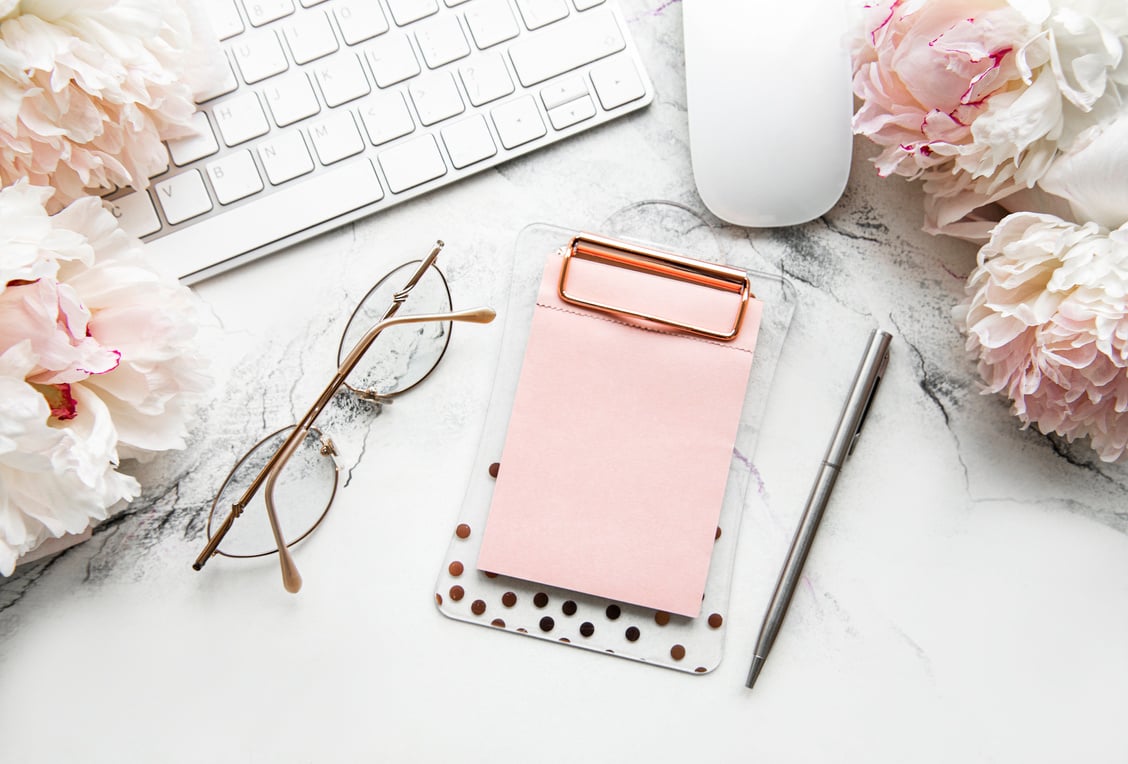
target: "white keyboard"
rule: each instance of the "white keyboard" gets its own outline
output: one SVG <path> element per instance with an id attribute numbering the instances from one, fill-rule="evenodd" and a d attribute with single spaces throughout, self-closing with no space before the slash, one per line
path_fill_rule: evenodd
<path id="1" fill-rule="evenodd" d="M 204 0 L 228 60 L 229 76 L 204 95 L 196 118 L 200 136 L 169 142 L 170 169 L 152 179 L 148 191 L 113 195 L 106 202 L 127 230 L 143 238 L 157 265 L 189 284 L 532 151 L 647 105 L 654 93 L 618 9 L 606 0 Z"/>

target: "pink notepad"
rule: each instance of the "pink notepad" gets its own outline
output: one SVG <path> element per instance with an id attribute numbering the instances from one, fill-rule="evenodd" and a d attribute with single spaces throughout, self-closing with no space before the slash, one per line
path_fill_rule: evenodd
<path id="1" fill-rule="evenodd" d="M 755 298 L 748 301 L 741 327 L 732 341 L 710 339 L 563 302 L 557 288 L 563 258 L 554 252 L 545 268 L 478 562 L 478 569 L 692 617 L 699 613 L 763 306 Z M 568 288 L 602 303 L 614 301 L 645 314 L 650 307 L 698 326 L 732 322 L 734 299 L 710 289 L 617 266 L 572 259 Z"/>

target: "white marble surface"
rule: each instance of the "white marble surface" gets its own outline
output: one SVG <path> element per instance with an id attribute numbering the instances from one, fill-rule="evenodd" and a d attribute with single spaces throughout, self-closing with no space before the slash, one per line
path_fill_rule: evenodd
<path id="1" fill-rule="evenodd" d="M 701 210 L 690 177 L 678 2 L 627 0 L 623 5 L 655 83 L 658 98 L 646 111 L 197 287 L 223 324 L 215 338 L 216 401 L 202 414 L 190 449 L 135 469 L 147 485 L 142 501 L 76 548 L 0 583 L 0 759 L 7 761 L 618 761 L 1121 762 L 1128 758 L 1128 468 L 1100 463 L 1088 449 L 1018 429 L 1003 400 L 982 396 L 948 314 L 974 261 L 971 247 L 922 234 L 918 189 L 876 177 L 860 141 L 847 194 L 826 217 L 791 230 L 759 231 L 716 226 L 724 250 L 778 265 L 799 287 L 805 305 L 833 307 L 804 314 L 797 337 L 827 336 L 821 315 L 865 315 L 897 334 L 891 366 L 863 438 L 829 510 L 786 625 L 754 692 L 744 691 L 743 678 L 774 577 L 824 444 L 795 437 L 803 427 L 826 431 L 839 403 L 792 358 L 780 367 L 794 381 L 775 391 L 755 462 L 767 508 L 744 518 L 724 663 L 699 678 L 445 620 L 433 605 L 433 587 L 460 503 L 487 401 L 500 326 L 459 330 L 440 374 L 377 420 L 359 408 L 337 405 L 326 424 L 348 455 L 348 482 L 325 526 L 296 552 L 307 583 L 296 598 L 282 591 L 274 564 L 215 562 L 199 574 L 191 571 L 210 494 L 242 446 L 305 408 L 332 371 L 336 337 L 353 302 L 387 265 L 416 255 L 438 236 L 449 242 L 444 259 L 458 306 L 503 302 L 509 254 L 520 227 L 535 220 L 593 229 L 632 201 L 667 198 Z M 826 369 L 850 375 L 855 350 L 840 348 L 825 357 Z"/>

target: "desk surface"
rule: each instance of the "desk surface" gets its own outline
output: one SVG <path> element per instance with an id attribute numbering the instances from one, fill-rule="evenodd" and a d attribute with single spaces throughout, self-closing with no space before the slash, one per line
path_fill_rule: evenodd
<path id="1" fill-rule="evenodd" d="M 449 242 L 444 258 L 458 305 L 501 304 L 515 235 L 532 220 L 592 229 L 632 201 L 663 198 L 701 209 L 690 177 L 679 4 L 628 0 L 623 5 L 655 83 L 658 97 L 646 111 L 198 286 L 224 326 L 214 354 L 219 397 L 201 416 L 191 448 L 137 469 L 147 489 L 128 515 L 100 530 L 91 541 L 0 584 L 0 750 L 7 761 L 649 760 L 664 761 L 1125 761 L 1128 670 L 1128 468 L 1101 464 L 1089 451 L 1019 429 L 1002 399 L 981 395 L 949 315 L 975 259 L 972 246 L 922 234 L 919 188 L 878 177 L 866 159 L 874 150 L 859 140 L 847 194 L 823 219 L 788 230 L 745 230 L 717 225 L 722 247 L 751 247 L 807 290 L 854 314 L 867 314 L 897 335 L 890 370 L 864 436 L 832 503 L 780 638 L 754 692 L 742 688 L 752 643 L 823 444 L 811 454 L 780 454 L 766 431 L 756 458 L 768 511 L 744 518 L 724 661 L 715 673 L 692 676 L 449 621 L 435 609 L 432 593 L 484 418 L 500 326 L 460 328 L 440 374 L 376 421 L 354 411 L 335 414 L 333 433 L 349 452 L 347 482 L 325 527 L 297 552 L 307 585 L 296 598 L 281 590 L 276 565 L 217 562 L 197 575 L 188 567 L 200 544 L 204 507 L 237 451 L 265 429 L 302 411 L 331 373 L 337 336 L 352 304 L 390 263 L 418 255 L 435 237 Z M 801 390 L 782 390 L 772 409 L 802 417 L 809 408 Z"/>

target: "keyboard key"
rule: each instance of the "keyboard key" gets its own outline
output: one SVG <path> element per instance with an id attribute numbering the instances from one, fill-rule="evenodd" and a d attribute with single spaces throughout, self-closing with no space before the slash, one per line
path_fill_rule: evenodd
<path id="1" fill-rule="evenodd" d="M 497 154 L 497 149 L 485 120 L 480 114 L 454 123 L 442 129 L 441 134 L 453 167 L 460 169 Z"/>
<path id="2" fill-rule="evenodd" d="M 335 107 L 366 95 L 372 91 L 357 55 L 346 54 L 318 64 L 315 68 L 315 73 L 326 103 L 330 107 Z"/>
<path id="3" fill-rule="evenodd" d="M 593 84 L 603 108 L 609 110 L 643 97 L 645 93 L 645 88 L 632 61 L 626 56 L 609 60 L 592 67 L 590 72 Z"/>
<path id="4" fill-rule="evenodd" d="M 328 165 L 359 153 L 364 150 L 364 144 L 351 114 L 346 111 L 330 113 L 326 118 L 310 125 L 310 136 L 319 160 L 324 165 Z"/>
<path id="5" fill-rule="evenodd" d="M 204 9 L 219 40 L 226 40 L 243 32 L 245 27 L 233 0 L 205 0 Z"/>
<path id="6" fill-rule="evenodd" d="M 382 93 L 368 99 L 362 103 L 359 113 L 372 144 L 377 146 L 408 134 L 416 128 L 403 97 L 400 93 Z"/>
<path id="7" fill-rule="evenodd" d="M 276 125 L 282 127 L 314 115 L 320 111 L 320 105 L 307 75 L 301 71 L 275 79 L 262 91 Z"/>
<path id="8" fill-rule="evenodd" d="M 470 0 L 445 0 L 445 5 L 448 7 L 455 7 L 469 1 Z"/>
<path id="9" fill-rule="evenodd" d="M 283 32 L 289 46 L 291 54 L 296 63 L 304 64 L 335 52 L 339 47 L 327 15 L 323 13 L 303 14 L 300 22 L 288 24 Z"/>
<path id="10" fill-rule="evenodd" d="M 412 132 L 415 128 L 414 123 L 401 94 L 388 92 L 366 102 L 359 112 L 366 130 L 373 145 L 379 145 Z"/>
<path id="11" fill-rule="evenodd" d="M 338 3 L 333 9 L 343 38 L 348 45 L 354 45 L 388 31 L 389 25 L 379 5 L 371 0 L 357 0 L 353 2 Z"/>
<path id="12" fill-rule="evenodd" d="M 248 92 L 220 103 L 213 110 L 213 115 L 222 139 L 227 146 L 234 146 L 251 139 L 266 134 L 269 130 L 269 125 L 261 104 L 255 92 Z"/>
<path id="13" fill-rule="evenodd" d="M 438 5 L 436 0 L 388 0 L 388 5 L 396 25 L 403 26 L 438 12 Z"/>
<path id="14" fill-rule="evenodd" d="M 461 113 L 465 108 L 452 74 L 443 72 L 412 82 L 408 89 L 422 125 L 428 126 Z"/>
<path id="15" fill-rule="evenodd" d="M 408 38 L 404 34 L 396 33 L 379 38 L 369 45 L 365 52 L 377 85 L 383 88 L 410 78 L 419 74 L 421 70 Z"/>
<path id="16" fill-rule="evenodd" d="M 193 94 L 197 104 L 203 103 L 236 90 L 239 84 L 237 79 L 231 67 L 230 61 L 225 58 L 219 66 L 224 72 L 223 77 L 209 83 L 204 89 Z"/>
<path id="17" fill-rule="evenodd" d="M 215 153 L 220 149 L 206 116 L 203 112 L 196 112 L 191 119 L 192 126 L 198 134 L 188 137 L 170 140 L 167 143 L 172 162 L 180 167 Z"/>
<path id="18" fill-rule="evenodd" d="M 457 16 L 448 14 L 423 21 L 414 27 L 417 43 L 427 66 L 433 69 L 469 55 L 470 49 Z"/>
<path id="19" fill-rule="evenodd" d="M 207 174 L 220 204 L 228 204 L 264 190 L 264 185 L 249 151 L 244 149 L 208 163 Z"/>
<path id="20" fill-rule="evenodd" d="M 501 143 L 507 150 L 544 136 L 547 132 L 534 99 L 530 96 L 524 96 L 496 107 L 490 112 Z"/>
<path id="21" fill-rule="evenodd" d="M 286 187 L 242 205 L 228 209 L 220 214 L 146 244 L 146 253 L 157 267 L 180 278 L 215 264 L 215 252 L 225 252 L 230 256 L 254 250 L 380 200 L 385 196 L 375 172 L 369 160 L 359 160 L 312 176 L 298 185 Z"/>
<path id="22" fill-rule="evenodd" d="M 150 180 L 164 174 L 169 168 L 169 158 L 167 148 L 165 145 L 161 145 L 164 150 L 165 156 L 165 160 L 162 167 L 154 169 L 154 171 L 149 176 Z"/>
<path id="23" fill-rule="evenodd" d="M 478 106 L 508 95 L 514 91 L 514 86 L 504 62 L 500 54 L 486 54 L 476 58 L 473 62 L 460 67 L 459 72 L 471 104 Z"/>
<path id="24" fill-rule="evenodd" d="M 547 110 L 551 110 L 556 107 L 567 103 L 588 94 L 587 86 L 583 77 L 570 77 L 553 83 L 540 90 L 542 102 Z"/>
<path id="25" fill-rule="evenodd" d="M 609 8 L 600 8 L 556 24 L 527 39 L 519 40 L 510 47 L 509 54 L 520 81 L 526 88 L 624 49 L 625 41 Z"/>
<path id="26" fill-rule="evenodd" d="M 573 0 L 574 5 L 578 11 L 584 11 L 602 4 L 605 0 Z"/>
<path id="27" fill-rule="evenodd" d="M 466 10 L 465 18 L 477 48 L 484 49 L 517 36 L 520 30 L 511 10 L 508 0 L 480 0 Z"/>
<path id="28" fill-rule="evenodd" d="M 399 193 L 445 174 L 447 170 L 434 137 L 428 134 L 397 145 L 379 154 L 378 159 L 387 180 L 390 190 L 394 193 Z"/>
<path id="29" fill-rule="evenodd" d="M 315 165 L 304 140 L 300 132 L 290 132 L 260 142 L 256 148 L 268 179 L 274 185 L 279 185 L 314 170 Z"/>
<path id="30" fill-rule="evenodd" d="M 306 8 L 313 7 L 326 1 L 327 0 L 300 0 L 301 5 Z"/>
<path id="31" fill-rule="evenodd" d="M 193 169 L 154 185 L 154 190 L 169 223 L 174 225 L 212 210 L 213 206 L 199 170 Z"/>
<path id="32" fill-rule="evenodd" d="M 569 13 L 565 0 L 516 0 L 518 8 L 528 29 L 533 30 L 567 17 Z"/>
<path id="33" fill-rule="evenodd" d="M 590 96 L 586 95 L 578 99 L 573 100 L 549 110 L 548 113 L 549 119 L 554 129 L 560 130 L 595 116 L 596 108 Z"/>
<path id="34" fill-rule="evenodd" d="M 267 34 L 240 40 L 232 49 L 244 81 L 248 84 L 252 84 L 284 71 L 288 68 L 288 63 L 281 44 L 275 34 Z"/>
<path id="35" fill-rule="evenodd" d="M 114 216 L 123 230 L 136 237 L 140 237 L 154 233 L 162 227 L 152 200 L 147 192 L 141 191 L 127 194 L 111 201 L 104 201 L 103 204 Z"/>
<path id="36" fill-rule="evenodd" d="M 295 9 L 292 0 L 244 0 L 244 8 L 252 26 L 258 27 L 293 13 Z"/>

